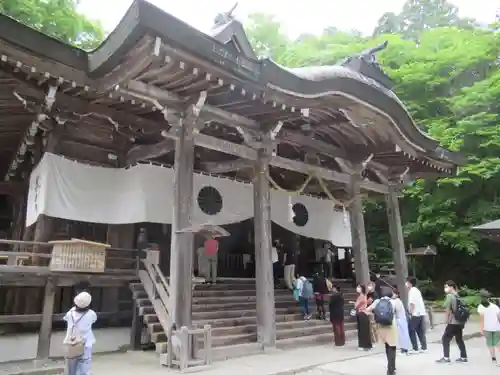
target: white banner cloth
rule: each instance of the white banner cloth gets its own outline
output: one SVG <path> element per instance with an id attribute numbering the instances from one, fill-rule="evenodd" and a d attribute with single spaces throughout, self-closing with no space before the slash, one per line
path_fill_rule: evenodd
<path id="1" fill-rule="evenodd" d="M 46 153 L 31 175 L 28 198 L 26 226 L 34 224 L 40 214 L 63 219 L 95 223 L 120 224 L 145 222 L 171 224 L 172 220 L 174 169 L 146 164 L 142 164 L 126 169 L 104 168 L 79 163 L 54 154 Z M 194 177 L 193 212 L 193 224 L 211 223 L 217 226 L 239 222 L 253 217 L 253 184 L 196 173 Z M 336 246 L 351 247 L 350 226 L 345 221 L 343 212 L 336 211 L 330 201 L 303 195 L 291 198 L 293 204 L 300 203 L 306 208 L 308 218 L 302 227 L 289 220 L 289 196 L 272 189 L 271 196 L 271 218 L 277 224 L 286 229 L 303 236 L 330 241 Z M 209 186 L 215 188 L 222 196 L 222 208 L 215 215 L 209 215 L 203 212 L 198 203 L 198 195 L 201 189 Z"/>

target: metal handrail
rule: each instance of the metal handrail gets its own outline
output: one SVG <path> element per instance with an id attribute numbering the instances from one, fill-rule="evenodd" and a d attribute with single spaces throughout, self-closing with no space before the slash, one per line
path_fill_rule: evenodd
<path id="1" fill-rule="evenodd" d="M 391 288 L 392 291 L 396 291 L 396 288 L 383 279 L 381 278 L 379 278 L 384 284 Z M 372 271 L 369 271 L 369 273 L 376 276 L 376 273 Z"/>

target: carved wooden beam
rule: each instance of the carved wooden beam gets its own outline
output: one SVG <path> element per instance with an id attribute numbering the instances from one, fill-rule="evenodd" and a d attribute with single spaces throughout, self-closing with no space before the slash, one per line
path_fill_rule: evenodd
<path id="1" fill-rule="evenodd" d="M 346 153 L 343 149 L 327 143 L 320 140 L 313 139 L 311 136 L 307 136 L 296 132 L 286 130 L 282 130 L 279 139 L 284 142 L 296 145 L 297 146 L 307 148 L 307 149 L 321 153 L 331 157 L 347 158 L 348 157 Z"/>
<path id="2" fill-rule="evenodd" d="M 348 184 L 350 180 L 350 174 L 342 173 L 320 167 L 315 167 L 299 161 L 283 158 L 275 155 L 271 160 L 270 164 L 277 167 L 306 174 L 313 173 L 326 180 L 339 182 L 344 184 Z M 360 184 L 361 188 L 372 191 L 384 194 L 388 193 L 388 187 L 368 180 L 363 180 Z"/>
<path id="3" fill-rule="evenodd" d="M 213 120 L 232 127 L 240 126 L 245 128 L 254 129 L 260 129 L 260 125 L 255 121 L 233 113 L 228 112 L 213 106 L 208 105 L 204 105 L 200 112 L 200 118 L 206 120 L 206 121 Z M 170 103 L 177 109 L 183 109 L 178 107 L 179 103 L 183 103 L 187 100 L 176 94 L 159 88 L 155 86 L 149 85 L 139 81 L 132 80 L 127 85 L 128 93 L 130 94 L 137 93 L 149 97 L 154 100 Z"/>
<path id="4" fill-rule="evenodd" d="M 128 165 L 133 164 L 137 162 L 156 158 L 164 155 L 174 150 L 175 150 L 175 141 L 169 138 L 155 144 L 149 145 L 138 145 L 131 148 L 126 157 L 126 164 Z"/>
<path id="5" fill-rule="evenodd" d="M 159 129 L 159 123 L 146 119 L 145 118 L 97 104 L 91 104 L 82 99 L 59 93 L 57 100 L 54 106 L 69 109 L 86 113 L 93 112 L 99 113 L 110 117 L 115 121 L 125 124 L 139 126 L 151 129 Z M 195 144 L 201 147 L 251 160 L 257 160 L 257 151 L 249 147 L 199 133 L 193 135 Z M 316 171 L 321 177 L 327 180 L 335 181 L 346 184 L 349 182 L 349 175 L 318 167 L 314 167 L 302 162 L 276 156 L 271 159 L 271 165 L 282 168 L 307 174 L 312 170 Z M 360 186 L 364 189 L 386 194 L 388 190 L 386 186 L 369 181 L 363 181 Z M 19 86 L 22 91 L 27 92 L 31 95 L 44 99 L 45 95 L 43 91 L 35 88 L 24 82 L 20 81 Z M 169 132 L 165 132 L 164 136 L 175 140 L 178 136 Z M 237 120 L 241 120 L 241 116 L 231 115 L 229 117 Z M 210 106 L 204 106 L 201 111 L 201 114 L 205 113 Z M 219 113 L 217 110 L 212 113 Z"/>
<path id="6" fill-rule="evenodd" d="M 221 162 L 206 162 L 202 163 L 204 170 L 210 173 L 226 173 L 248 168 L 253 166 L 253 161 L 244 159 L 238 159 L 234 160 Z"/>
<path id="7" fill-rule="evenodd" d="M 11 196 L 23 193 L 27 187 L 25 183 L 14 181 L 10 181 L 6 182 L 1 180 L 0 185 L 0 195 L 7 195 Z"/>

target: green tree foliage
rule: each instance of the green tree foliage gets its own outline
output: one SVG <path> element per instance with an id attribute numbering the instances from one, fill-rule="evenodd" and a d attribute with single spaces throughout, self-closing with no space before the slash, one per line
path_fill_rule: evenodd
<path id="1" fill-rule="evenodd" d="M 432 28 L 449 26 L 452 27 L 460 27 L 462 28 L 473 25 L 473 20 L 458 17 L 458 8 L 446 0 L 408 0 L 404 5 L 402 10 L 398 15 L 391 12 L 385 13 L 380 19 L 378 25 L 374 31 L 374 35 L 378 35 L 392 33 L 398 34 L 407 39 L 418 39 L 421 33 Z"/>
<path id="2" fill-rule="evenodd" d="M 104 37 L 104 33 L 100 22 L 92 21 L 77 11 L 78 1 L 74 0 L 0 0 L 0 12 L 28 25 L 50 36 L 83 49 L 90 50 L 96 48 L 102 41 Z"/>
<path id="3" fill-rule="evenodd" d="M 481 250 L 487 251 L 489 255 L 482 254 L 483 262 L 500 266 L 500 254 L 491 251 L 492 246 L 472 233 L 470 227 L 500 217 L 500 73 L 498 56 L 500 56 L 500 33 L 475 26 L 471 20 L 458 18 L 458 9 L 444 0 L 409 0 L 400 15 L 385 14 L 372 37 L 363 37 L 358 34 L 341 32 L 333 27 L 329 28 L 321 35 L 287 41 L 280 33 L 280 47 L 275 49 L 272 43 L 276 36 L 259 34 L 259 42 L 266 45 L 273 60 L 290 67 L 320 64 L 334 64 L 343 58 L 389 39 L 389 47 L 380 53 L 380 62 L 396 84 L 394 90 L 407 106 L 417 123 L 445 147 L 462 152 L 468 159 L 468 163 L 460 168 L 457 176 L 436 181 L 418 181 L 406 189 L 401 204 L 407 244 L 412 243 L 416 246 L 433 244 L 443 251 L 462 251 L 466 254 L 474 254 Z M 367 202 L 365 215 L 370 248 L 390 256 L 384 202 Z M 268 29 L 265 24 L 253 28 Z M 274 29 L 279 30 L 279 25 L 273 24 Z"/>

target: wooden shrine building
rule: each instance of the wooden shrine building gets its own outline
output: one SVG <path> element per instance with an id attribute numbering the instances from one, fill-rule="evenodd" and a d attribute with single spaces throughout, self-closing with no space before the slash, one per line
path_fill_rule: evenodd
<path id="1" fill-rule="evenodd" d="M 398 284 L 402 291 L 407 270 L 405 250 L 398 201 L 398 190 L 411 180 L 454 175 L 460 158 L 423 133 L 392 90 L 391 80 L 376 61 L 375 53 L 385 45 L 349 58 L 338 65 L 309 67 L 291 69 L 280 66 L 268 58 L 257 59 L 240 23 L 229 14 L 218 15 L 210 36 L 197 30 L 143 0 L 136 0 L 117 27 L 96 51 L 86 52 L 53 39 L 5 16 L 0 16 L 0 171 L 0 193 L 7 197 L 9 204 L 5 212 L 9 219 L 3 229 L 6 238 L 44 243 L 50 240 L 78 237 L 97 241 L 102 234 L 113 247 L 133 248 L 135 239 L 134 223 L 92 225 L 39 214 L 35 225 L 25 226 L 30 174 L 47 153 L 54 154 L 82 163 L 111 168 L 124 168 L 146 161 L 173 167 L 174 185 L 172 202 L 171 244 L 169 253 L 170 267 L 168 317 L 179 326 L 191 326 L 193 257 L 194 233 L 178 231 L 192 224 L 194 171 L 248 182 L 252 185 L 257 301 L 257 338 L 262 347 L 274 347 L 276 340 L 273 279 L 271 260 L 271 178 L 284 189 L 295 190 L 312 176 L 302 193 L 328 200 L 332 208 L 348 209 L 356 274 L 360 282 L 368 282 L 369 269 L 362 201 L 365 194 L 385 195 Z M 34 246 L 34 252 L 44 253 L 45 246 Z"/>

